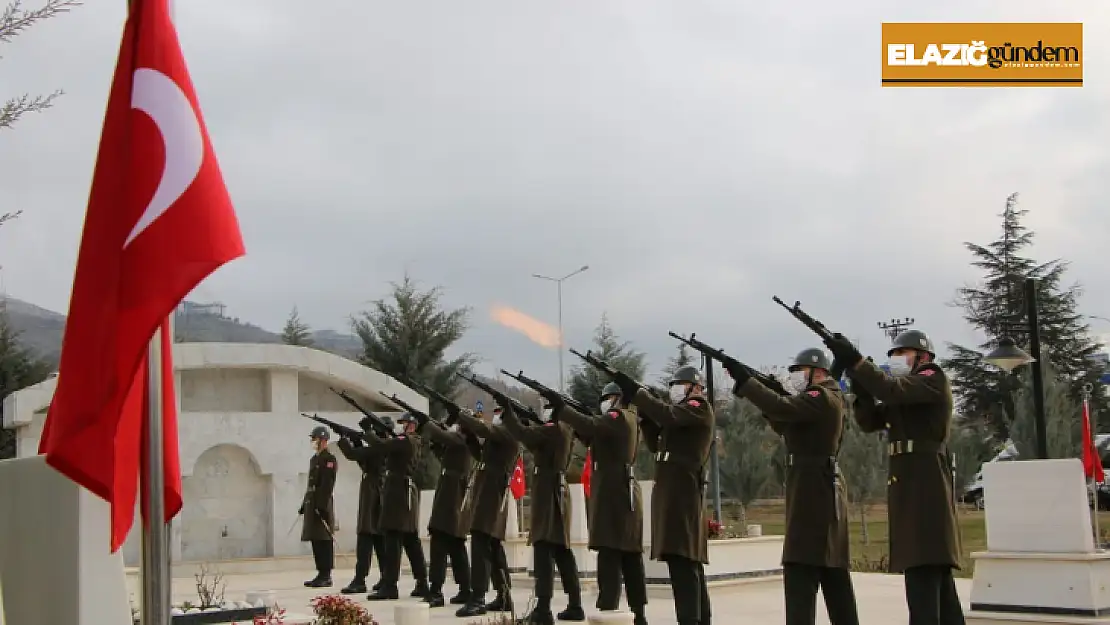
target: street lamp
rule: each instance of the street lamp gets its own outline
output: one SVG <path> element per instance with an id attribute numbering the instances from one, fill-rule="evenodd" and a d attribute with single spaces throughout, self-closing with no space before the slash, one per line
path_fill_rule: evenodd
<path id="1" fill-rule="evenodd" d="M 997 347 L 984 357 L 985 361 L 998 367 L 1008 373 L 1018 366 L 1031 363 L 1036 363 L 1032 368 L 1034 411 L 1034 421 L 1037 440 L 1037 454 L 1040 459 L 1048 459 L 1043 370 L 1040 364 L 1041 357 L 1036 282 L 1035 278 L 1027 277 L 1024 281 L 1027 323 L 1030 340 L 1030 354 L 1017 347 L 1013 340 L 1007 337 L 1001 339 Z"/>
<path id="2" fill-rule="evenodd" d="M 582 267 L 560 278 L 555 278 L 538 274 L 531 274 L 536 278 L 555 282 L 557 286 L 558 300 L 558 320 L 559 342 L 558 356 L 559 368 L 559 388 L 560 392 L 565 392 L 564 381 L 564 376 L 563 353 L 565 349 L 563 334 L 562 311 L 562 282 L 589 269 L 589 265 L 583 265 Z"/>

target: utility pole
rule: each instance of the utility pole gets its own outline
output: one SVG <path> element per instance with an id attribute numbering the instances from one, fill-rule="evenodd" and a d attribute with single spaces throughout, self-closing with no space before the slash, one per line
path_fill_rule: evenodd
<path id="1" fill-rule="evenodd" d="M 589 265 L 583 265 L 582 267 L 559 278 L 551 277 L 539 274 L 533 274 L 533 277 L 554 282 L 557 286 L 558 316 L 559 347 L 558 351 L 559 375 L 559 392 L 565 392 L 564 375 L 563 354 L 565 350 L 565 345 L 563 337 L 562 308 L 562 282 L 589 269 Z"/>
<path id="2" fill-rule="evenodd" d="M 915 323 L 914 318 L 904 318 L 900 319 L 892 319 L 888 322 L 878 322 L 877 324 L 880 329 L 893 341 L 902 331 Z"/>

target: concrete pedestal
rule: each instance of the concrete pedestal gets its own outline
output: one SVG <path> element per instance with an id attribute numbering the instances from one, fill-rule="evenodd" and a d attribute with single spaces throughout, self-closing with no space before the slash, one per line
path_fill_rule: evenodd
<path id="1" fill-rule="evenodd" d="M 634 616 L 631 612 L 621 611 L 607 611 L 588 616 L 588 623 L 591 625 L 632 625 L 634 622 Z"/>
<path id="2" fill-rule="evenodd" d="M 47 466 L 43 456 L 0 461 L 0 576 L 5 622 L 21 625 L 131 625 L 132 613 L 125 582 L 124 565 L 121 553 L 110 554 L 110 505 Z"/>
<path id="3" fill-rule="evenodd" d="M 981 625 L 1004 623 L 1071 623 L 1110 624 L 1110 553 L 1095 549 L 1089 507 L 1081 462 L 1076 459 L 991 463 L 984 466 L 983 473 L 988 551 L 973 554 L 975 568 L 971 596 L 971 610 L 966 616 L 967 623 Z"/>
<path id="4" fill-rule="evenodd" d="M 394 625 L 428 625 L 430 618 L 430 612 L 429 605 L 425 603 L 409 602 L 405 602 L 396 606 L 394 610 Z"/>

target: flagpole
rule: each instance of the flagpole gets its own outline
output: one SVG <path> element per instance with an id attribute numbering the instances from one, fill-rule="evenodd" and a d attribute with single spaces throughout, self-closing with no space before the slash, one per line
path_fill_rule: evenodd
<path id="1" fill-rule="evenodd" d="M 1097 455 L 1099 452 L 1097 447 L 1094 443 L 1094 439 L 1096 432 L 1090 418 L 1089 398 L 1093 387 L 1089 383 L 1082 386 L 1083 417 L 1086 422 L 1087 430 L 1090 435 L 1088 439 L 1084 441 L 1084 449 L 1091 449 L 1090 453 L 1095 454 L 1095 460 L 1098 461 Z M 1094 541 L 1096 550 L 1101 549 L 1100 515 L 1099 513 L 1098 486 L 1092 474 L 1089 482 L 1093 497 L 1094 503 L 1094 509 L 1093 513 L 1094 523 Z"/>

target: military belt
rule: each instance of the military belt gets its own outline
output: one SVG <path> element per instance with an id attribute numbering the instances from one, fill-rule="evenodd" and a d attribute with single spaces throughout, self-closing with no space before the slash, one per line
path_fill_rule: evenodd
<path id="1" fill-rule="evenodd" d="M 946 447 L 943 443 L 939 443 L 934 441 L 908 439 L 892 441 L 888 444 L 888 452 L 890 456 L 912 453 L 935 454 L 941 454 L 946 453 Z"/>
<path id="2" fill-rule="evenodd" d="M 467 477 L 467 472 L 465 471 L 453 469 L 441 469 L 441 476 Z"/>
<path id="3" fill-rule="evenodd" d="M 839 472 L 836 456 L 801 455 L 797 454 L 787 454 L 787 466 L 828 466 Z"/>

